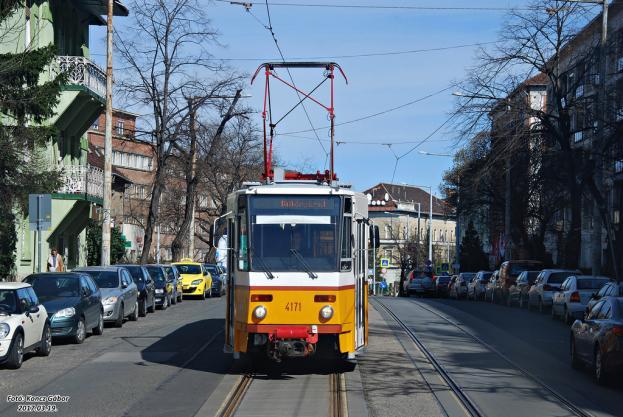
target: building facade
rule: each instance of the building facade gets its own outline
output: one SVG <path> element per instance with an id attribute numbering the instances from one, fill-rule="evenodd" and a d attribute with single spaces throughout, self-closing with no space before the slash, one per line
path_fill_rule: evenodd
<path id="1" fill-rule="evenodd" d="M 52 208 L 51 229 L 42 232 L 43 271 L 46 267 L 45 260 L 54 246 L 64 258 L 68 269 L 86 263 L 86 228 L 89 218 L 95 215 L 97 206 L 101 205 L 103 194 L 103 173 L 101 168 L 89 164 L 86 131 L 104 108 L 106 79 L 105 72 L 89 60 L 89 26 L 94 25 L 105 25 L 101 16 L 106 14 L 106 0 L 80 1 L 43 0 L 38 2 L 28 1 L 7 22 L 14 36 L 1 39 L 0 52 L 13 53 L 54 45 L 58 56 L 46 72 L 40 75 L 43 80 L 51 79 L 61 72 L 68 73 L 68 79 L 61 92 L 54 116 L 46 124 L 54 125 L 59 133 L 41 150 L 47 157 L 47 163 L 61 172 L 62 186 L 57 190 L 50 190 L 52 197 Z M 18 237 L 16 267 L 18 278 L 37 270 L 36 235 L 29 227 L 29 218 L 21 215 L 16 224 Z M 126 16 L 129 12 L 119 1 L 115 1 L 114 12 L 116 16 Z"/>
<path id="2" fill-rule="evenodd" d="M 382 258 L 389 260 L 389 267 L 379 268 L 382 275 L 388 282 L 395 282 L 400 281 L 400 273 L 407 263 L 414 268 L 423 268 L 428 258 L 428 245 L 430 218 L 430 194 L 423 189 L 416 186 L 380 183 L 362 192 L 368 196 L 369 206 L 369 215 L 374 225 L 379 227 L 380 246 L 377 250 L 377 261 Z M 454 212 L 440 199 L 433 195 L 432 222 L 431 232 L 433 248 L 432 262 L 438 270 L 445 269 L 454 263 L 456 252 L 456 223 Z"/>

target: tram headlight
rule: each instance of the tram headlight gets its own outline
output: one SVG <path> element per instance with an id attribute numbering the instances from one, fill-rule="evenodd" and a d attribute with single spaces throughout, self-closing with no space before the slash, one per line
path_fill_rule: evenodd
<path id="1" fill-rule="evenodd" d="M 327 305 L 320 310 L 320 314 L 322 318 L 327 320 L 331 318 L 333 315 L 333 309 L 331 306 Z"/>
<path id="2" fill-rule="evenodd" d="M 267 313 L 267 309 L 264 306 L 260 305 L 255 308 L 253 313 L 254 317 L 258 319 L 264 319 Z"/>

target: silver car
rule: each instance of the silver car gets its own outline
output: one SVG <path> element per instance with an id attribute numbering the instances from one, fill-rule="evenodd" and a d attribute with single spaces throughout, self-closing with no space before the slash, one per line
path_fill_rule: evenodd
<path id="1" fill-rule="evenodd" d="M 116 327 L 122 327 L 125 318 L 134 321 L 138 320 L 139 315 L 138 300 L 138 290 L 128 270 L 122 267 L 113 266 L 109 267 L 93 266 L 75 269 L 75 271 L 85 272 L 90 275 L 101 290 L 104 315 L 104 321 L 109 322 L 113 322 Z"/>

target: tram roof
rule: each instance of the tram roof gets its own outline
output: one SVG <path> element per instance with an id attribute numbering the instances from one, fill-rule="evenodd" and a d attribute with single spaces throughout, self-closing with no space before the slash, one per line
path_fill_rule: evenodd
<path id="1" fill-rule="evenodd" d="M 283 181 L 285 182 L 267 183 L 245 183 L 239 192 L 249 194 L 281 194 L 324 195 L 350 195 L 361 194 L 351 189 L 350 186 L 344 185 L 331 186 L 324 184 L 319 184 L 314 181 Z"/>

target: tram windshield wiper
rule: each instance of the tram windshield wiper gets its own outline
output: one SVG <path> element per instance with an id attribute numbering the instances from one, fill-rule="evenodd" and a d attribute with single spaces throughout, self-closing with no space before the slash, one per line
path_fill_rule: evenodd
<path id="1" fill-rule="evenodd" d="M 310 278 L 314 279 L 318 278 L 318 275 L 314 273 L 309 265 L 302 256 L 296 249 L 292 248 L 291 247 L 290 251 L 295 257 L 303 267 L 308 274 Z"/>
<path id="2" fill-rule="evenodd" d="M 266 275 L 268 279 L 274 279 L 275 277 L 266 264 L 263 258 L 264 257 L 258 256 L 260 255 L 255 255 L 253 251 L 251 251 L 251 254 L 253 258 L 253 261 L 256 261 L 259 265 L 262 270 Z"/>

